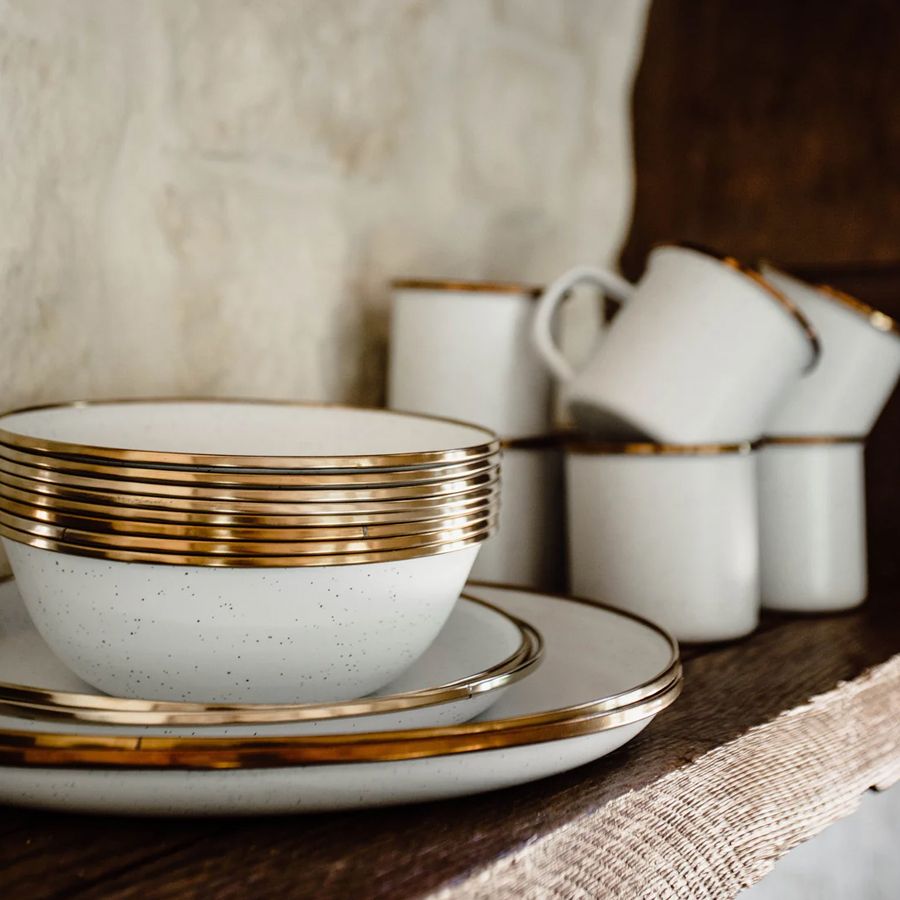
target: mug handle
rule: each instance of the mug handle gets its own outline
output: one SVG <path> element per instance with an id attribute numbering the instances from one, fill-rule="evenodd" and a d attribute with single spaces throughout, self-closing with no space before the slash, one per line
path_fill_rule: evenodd
<path id="1" fill-rule="evenodd" d="M 589 266 L 579 266 L 566 272 L 547 287 L 540 298 L 535 311 L 532 328 L 532 341 L 538 353 L 548 368 L 561 382 L 571 381 L 577 373 L 555 343 L 552 328 L 553 320 L 560 302 L 573 287 L 585 283 L 592 284 L 620 303 L 625 302 L 634 291 L 634 286 L 616 273 Z"/>

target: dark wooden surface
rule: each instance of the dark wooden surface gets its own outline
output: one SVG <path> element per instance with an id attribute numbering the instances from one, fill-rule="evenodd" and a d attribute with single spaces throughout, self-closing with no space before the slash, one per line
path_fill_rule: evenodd
<path id="1" fill-rule="evenodd" d="M 610 757 L 567 774 L 524 787 L 466 799 L 403 808 L 338 814 L 244 820 L 134 820 L 65 815 L 0 809 L 0 896 L 6 898 L 71 897 L 243 897 L 251 894 L 308 897 L 416 897 L 456 879 L 632 789 L 642 787 L 725 742 L 900 652 L 900 595 L 884 584 L 865 608 L 856 613 L 820 618 L 770 617 L 751 639 L 726 646 L 690 649 L 687 653 L 685 691 L 681 699 L 639 738 Z"/>

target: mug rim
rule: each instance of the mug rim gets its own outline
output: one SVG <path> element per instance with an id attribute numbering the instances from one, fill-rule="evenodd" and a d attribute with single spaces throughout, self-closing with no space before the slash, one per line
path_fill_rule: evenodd
<path id="1" fill-rule="evenodd" d="M 758 442 L 747 441 L 743 442 L 692 444 L 684 444 L 647 442 L 574 440 L 566 443 L 566 451 L 578 455 L 606 456 L 629 455 L 646 457 L 673 456 L 748 455 L 756 449 Z"/>
<path id="2" fill-rule="evenodd" d="M 774 435 L 763 437 L 761 444 L 766 445 L 784 445 L 802 446 L 825 445 L 856 444 L 865 444 L 866 436 L 848 435 Z"/>
<path id="3" fill-rule="evenodd" d="M 900 321 L 889 314 L 852 294 L 827 283 L 812 282 L 804 280 L 801 276 L 797 276 L 784 266 L 762 257 L 759 261 L 760 266 L 764 265 L 786 277 L 795 279 L 811 289 L 823 295 L 827 299 L 837 303 L 868 320 L 869 324 L 877 330 L 900 337 Z"/>
<path id="4" fill-rule="evenodd" d="M 827 298 L 839 304 L 864 317 L 878 331 L 900 337 L 900 323 L 890 315 L 846 292 L 827 284 L 821 284 L 811 285 Z"/>
<path id="5" fill-rule="evenodd" d="M 800 327 L 812 348 L 812 356 L 807 369 L 813 369 L 821 354 L 821 341 L 811 321 L 791 299 L 767 280 L 759 269 L 752 265 L 747 264 L 732 255 L 726 254 L 697 242 L 685 241 L 662 241 L 653 245 L 651 252 L 662 249 L 678 249 L 691 251 L 728 267 L 752 281 L 778 303 L 793 319 Z"/>
<path id="6" fill-rule="evenodd" d="M 499 438 L 501 451 L 508 449 L 539 449 L 562 448 L 572 439 L 572 435 L 561 431 L 526 436 Z"/>
<path id="7" fill-rule="evenodd" d="M 511 281 L 495 280 L 423 278 L 410 277 L 394 279 L 389 283 L 392 290 L 413 290 L 438 292 L 454 292 L 523 295 L 536 300 L 545 291 L 542 286 Z"/>

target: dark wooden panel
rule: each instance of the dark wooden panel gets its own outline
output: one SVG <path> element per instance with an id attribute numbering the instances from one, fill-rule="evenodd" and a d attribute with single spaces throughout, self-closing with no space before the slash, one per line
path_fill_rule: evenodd
<path id="1" fill-rule="evenodd" d="M 654 0 L 633 102 L 637 180 L 635 219 L 622 264 L 631 276 L 639 272 L 647 249 L 653 242 L 677 237 L 714 245 L 746 259 L 766 254 L 788 263 L 900 261 L 900 5 L 892 0 L 664 0 Z"/>

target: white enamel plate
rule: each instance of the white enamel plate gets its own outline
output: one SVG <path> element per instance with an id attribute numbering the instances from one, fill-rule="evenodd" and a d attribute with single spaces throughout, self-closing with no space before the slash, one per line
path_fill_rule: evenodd
<path id="1" fill-rule="evenodd" d="M 676 644 L 661 629 L 630 615 L 582 601 L 472 583 L 467 591 L 534 625 L 545 637 L 545 658 L 540 670 L 509 688 L 501 699 L 472 723 L 412 730 L 263 738 L 224 738 L 142 737 L 136 729 L 119 729 L 119 737 L 111 738 L 75 725 L 70 732 L 24 729 L 22 721 L 0 731 L 0 802 L 43 808 L 122 814 L 177 815 L 263 814 L 345 809 L 435 800 L 507 787 L 562 772 L 606 755 L 633 738 L 679 695 L 681 681 Z"/>

